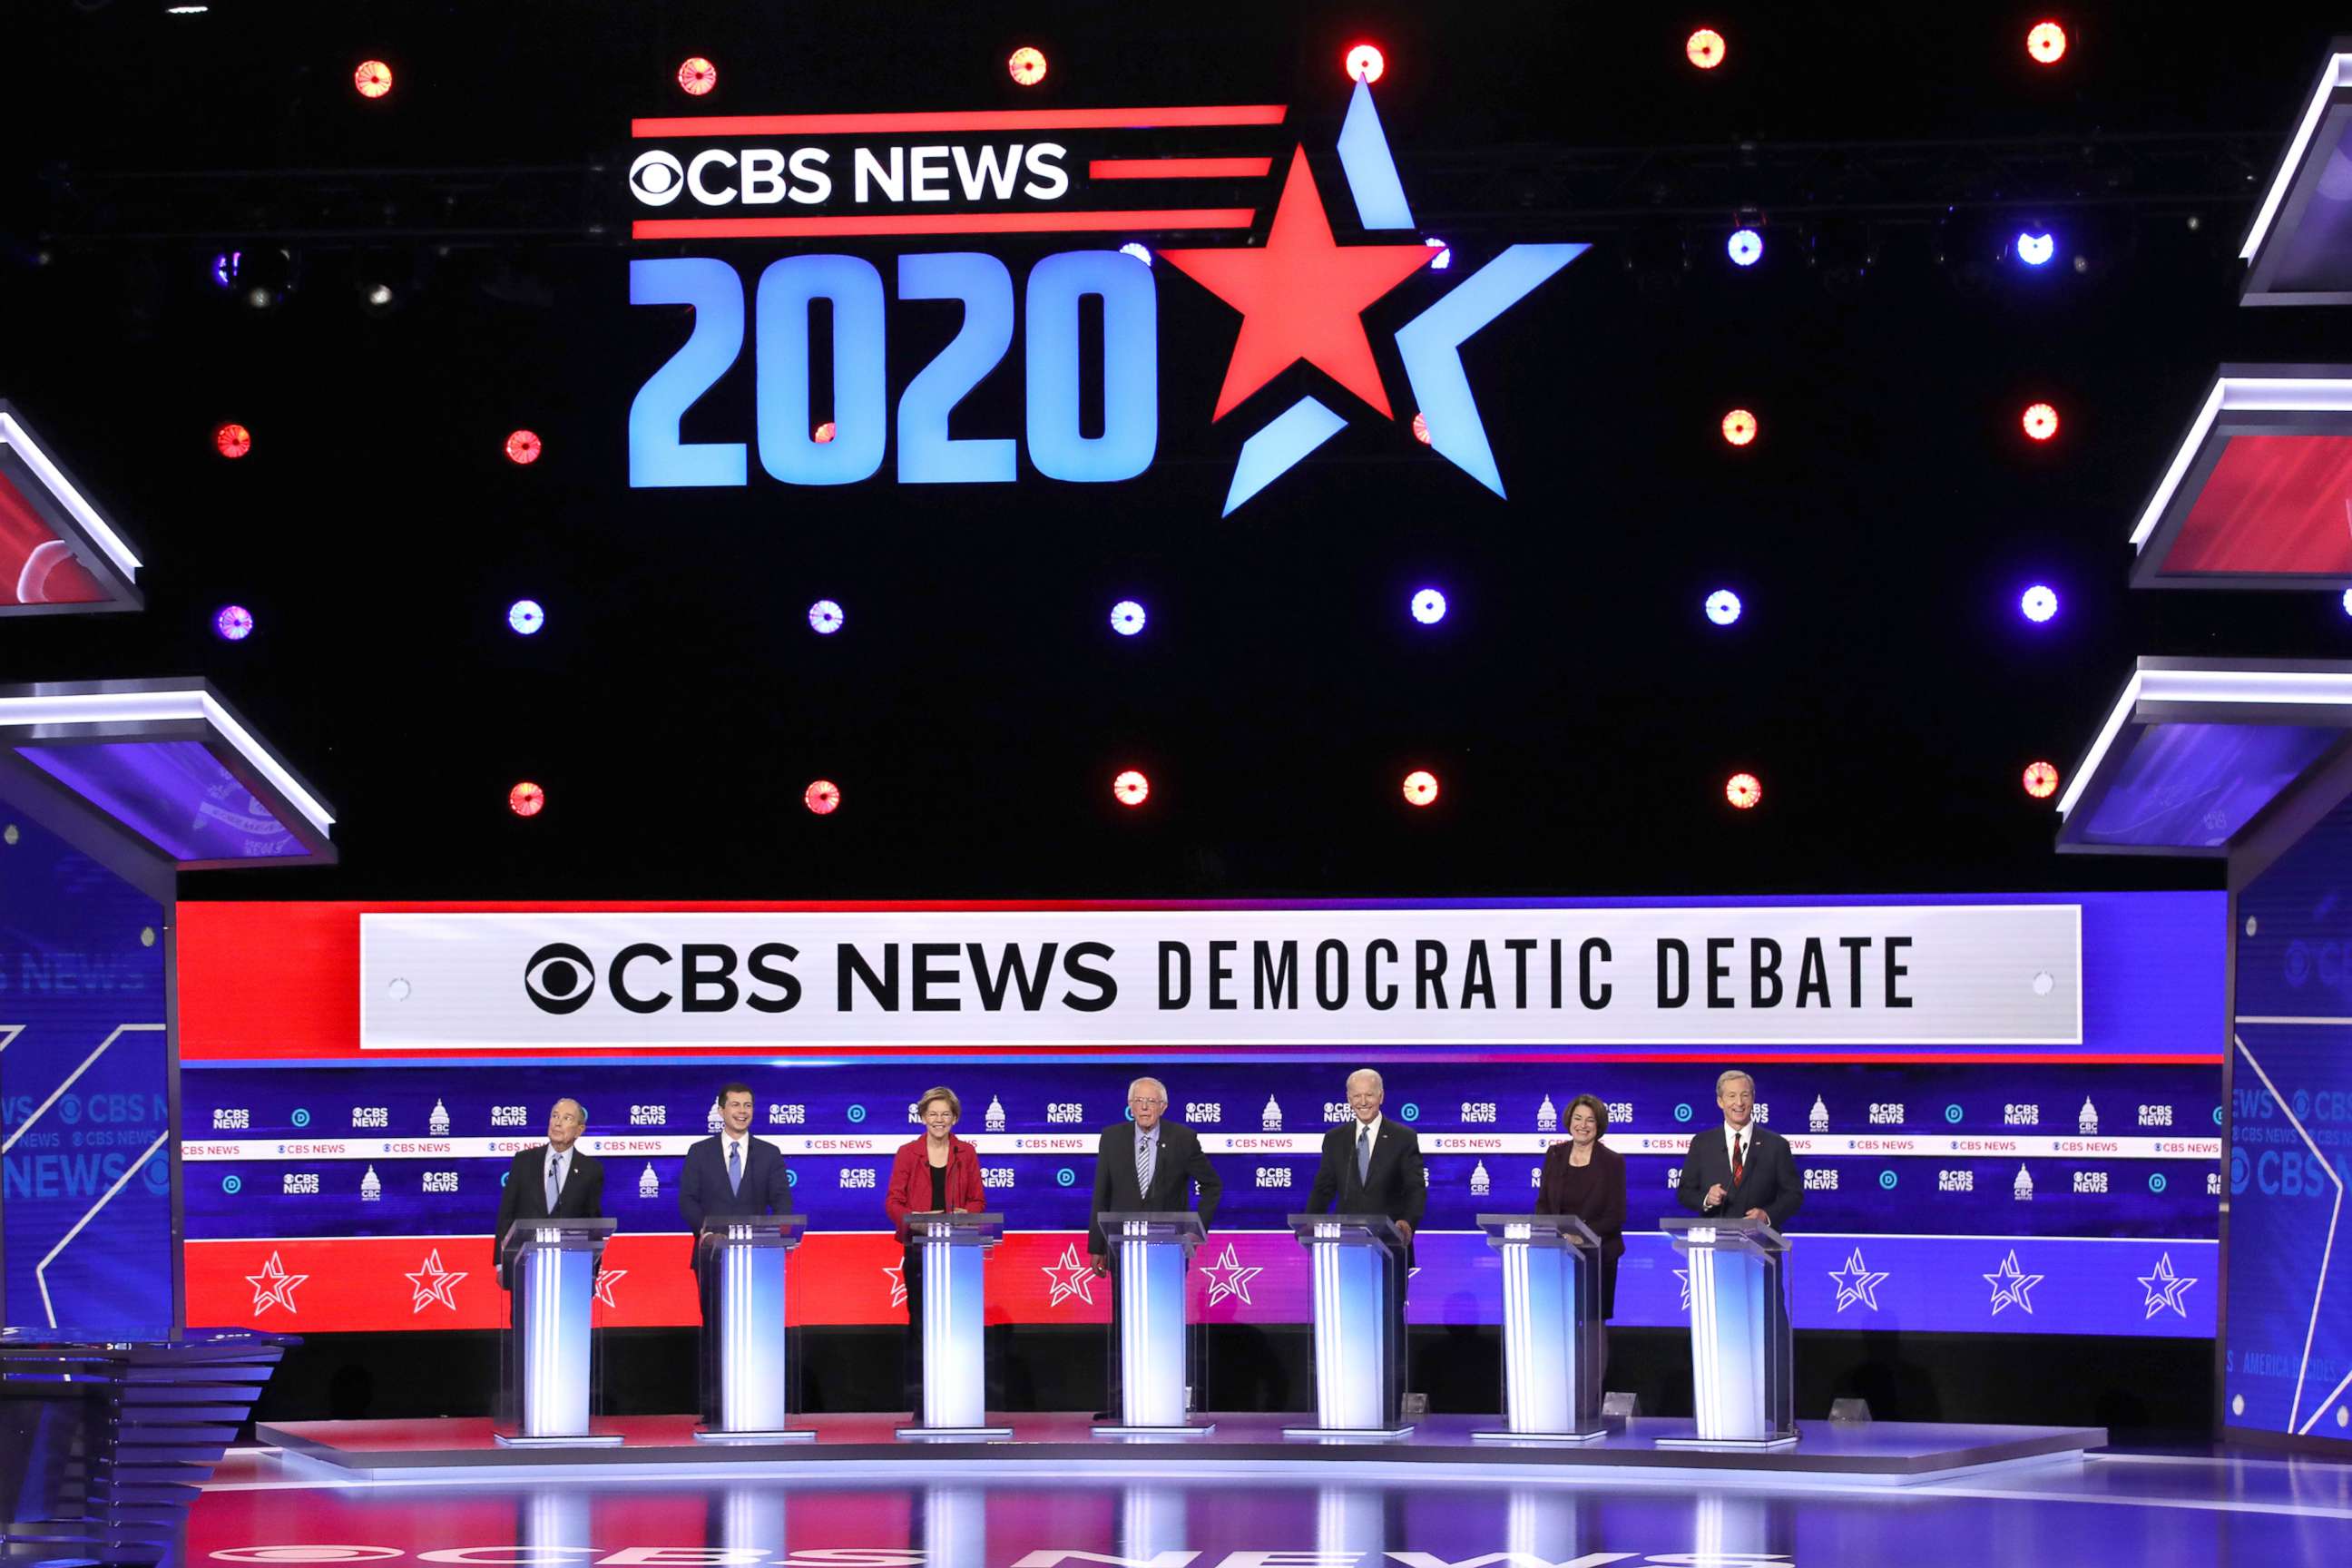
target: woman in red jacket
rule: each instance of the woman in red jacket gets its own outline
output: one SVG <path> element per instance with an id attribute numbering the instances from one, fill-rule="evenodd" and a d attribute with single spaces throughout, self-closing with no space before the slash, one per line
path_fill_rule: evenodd
<path id="1" fill-rule="evenodd" d="M 961 1102 L 950 1089 L 939 1087 L 927 1090 L 916 1106 L 926 1132 L 901 1146 L 896 1153 L 886 1199 L 886 1211 L 904 1248 L 901 1275 L 907 1301 L 908 1331 L 903 1363 L 908 1406 L 919 1419 L 922 1410 L 922 1284 L 920 1246 L 909 1237 L 908 1215 L 961 1209 L 973 1214 L 985 1211 L 986 1198 L 975 1145 L 953 1136 L 952 1129 L 960 1119 Z"/>

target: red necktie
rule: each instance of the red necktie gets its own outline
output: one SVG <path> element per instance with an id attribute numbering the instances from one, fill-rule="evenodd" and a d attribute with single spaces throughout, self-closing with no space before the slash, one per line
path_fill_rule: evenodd
<path id="1" fill-rule="evenodd" d="M 1732 1157 L 1732 1184 L 1735 1188 L 1742 1183 L 1744 1173 L 1744 1137 L 1736 1137 Z"/>

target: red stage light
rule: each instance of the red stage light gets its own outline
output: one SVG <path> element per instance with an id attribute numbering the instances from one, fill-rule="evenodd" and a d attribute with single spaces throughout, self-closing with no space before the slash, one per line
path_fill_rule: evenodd
<path id="1" fill-rule="evenodd" d="M 1344 58 L 1344 68 L 1349 78 L 1369 84 L 1377 82 L 1384 73 L 1385 62 L 1382 51 L 1370 43 L 1358 43 L 1348 50 Z"/>
<path id="2" fill-rule="evenodd" d="M 543 809 L 545 799 L 541 787 L 530 781 L 516 784 L 509 792 L 509 802 L 510 810 L 519 816 L 529 817 L 536 816 Z"/>
<path id="3" fill-rule="evenodd" d="M 2032 405 L 2024 411 L 2021 421 L 2024 433 L 2032 439 L 2038 442 L 2046 442 L 2054 437 L 2058 430 L 2060 422 L 2058 413 L 2053 405 L 2045 402 L 2038 402 Z"/>
<path id="4" fill-rule="evenodd" d="M 832 421 L 826 421 L 817 426 L 813 433 L 813 440 L 817 444 L 828 444 L 835 439 L 837 434 L 836 424 Z"/>
<path id="5" fill-rule="evenodd" d="M 2025 768 L 2022 778 L 2023 787 L 2029 795 L 2036 799 L 2046 799 L 2057 791 L 2060 782 L 2060 776 L 2057 769 L 2050 763 L 2038 761 Z"/>
<path id="6" fill-rule="evenodd" d="M 715 89 L 717 75 L 715 64 L 701 56 L 687 58 L 678 68 L 677 78 L 679 86 L 688 95 L 698 97 L 706 95 Z"/>
<path id="7" fill-rule="evenodd" d="M 1686 41 L 1685 53 L 1691 64 L 1703 70 L 1711 70 L 1721 64 L 1725 57 L 1726 44 L 1722 36 L 1715 29 L 1703 27 L 1691 34 Z"/>
<path id="8" fill-rule="evenodd" d="M 234 459 L 242 458 L 251 450 L 252 437 L 248 428 L 237 423 L 225 423 L 216 426 L 213 434 L 215 449 L 225 458 Z"/>
<path id="9" fill-rule="evenodd" d="M 1417 807 L 1425 806 L 1434 802 L 1439 793 L 1438 782 L 1433 773 L 1425 770 L 1416 770 L 1408 773 L 1402 782 L 1402 793 L 1408 803 Z"/>
<path id="10" fill-rule="evenodd" d="M 1731 776 L 1725 787 L 1726 797 L 1731 805 L 1739 810 L 1751 809 L 1759 803 L 1761 795 L 1760 783 L 1752 773 L 1739 773 Z"/>
<path id="11" fill-rule="evenodd" d="M 2027 35 L 2026 47 L 2030 56 L 2038 63 L 2047 66 L 2056 64 L 2066 53 L 2069 40 L 2063 26 L 2054 20 L 2045 20 L 2032 26 Z"/>
<path id="12" fill-rule="evenodd" d="M 511 461 L 519 465 L 528 465 L 536 461 L 543 449 L 541 439 L 532 430 L 518 429 L 510 434 L 505 443 L 505 453 Z"/>
<path id="13" fill-rule="evenodd" d="M 365 60 L 355 68 L 353 78 L 355 88 L 362 97 L 371 100 L 380 99 L 388 94 L 393 85 L 393 73 L 388 65 L 379 60 Z"/>
<path id="14" fill-rule="evenodd" d="M 1041 82 L 1048 72 L 1045 56 L 1036 47 L 1024 46 L 1014 50 L 1006 62 L 1013 81 L 1023 87 L 1032 87 Z"/>
<path id="15" fill-rule="evenodd" d="M 816 815 L 823 816 L 829 815 L 837 809 L 841 802 L 841 794 L 838 786 L 829 780 L 818 779 L 809 784 L 803 794 L 803 801 L 808 810 Z"/>
<path id="16" fill-rule="evenodd" d="M 1744 408 L 1735 408 L 1725 415 L 1721 422 L 1721 432 L 1727 442 L 1736 447 L 1743 447 L 1754 442 L 1759 433 L 1759 425 L 1756 417 L 1750 411 Z"/>
<path id="17" fill-rule="evenodd" d="M 1416 412 L 1412 420 L 1412 431 L 1416 439 L 1426 446 L 1432 443 L 1427 418 L 1423 413 Z"/>
<path id="18" fill-rule="evenodd" d="M 1131 807 L 1140 805 L 1148 797 L 1150 786 L 1146 775 L 1139 771 L 1129 769 L 1118 774 L 1113 783 L 1114 795 L 1120 804 Z"/>

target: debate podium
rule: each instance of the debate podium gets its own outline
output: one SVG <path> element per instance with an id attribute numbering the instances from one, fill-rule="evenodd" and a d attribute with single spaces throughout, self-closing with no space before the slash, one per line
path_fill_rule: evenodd
<path id="1" fill-rule="evenodd" d="M 1794 1445 L 1792 1338 L 1781 1269 L 1789 1241 L 1766 1222 L 1748 1219 L 1671 1217 L 1660 1223 L 1687 1263 L 1696 1427 L 1696 1436 L 1658 1438 L 1660 1447 L 1776 1448 Z"/>
<path id="2" fill-rule="evenodd" d="M 617 1223 L 611 1218 L 542 1218 L 514 1223 L 501 1245 L 499 1256 L 512 1295 L 509 1329 L 503 1338 L 502 1421 L 492 1436 L 499 1446 L 516 1447 L 610 1447 L 622 1442 L 620 1435 L 591 1432 L 593 1395 L 596 1382 L 593 1312 L 602 1251 Z"/>
<path id="3" fill-rule="evenodd" d="M 1308 1254 L 1312 1266 L 1317 1397 L 1317 1426 L 1283 1428 L 1286 1437 L 1402 1438 L 1413 1430 L 1397 1415 L 1403 1390 L 1404 1345 L 1391 1303 L 1402 1301 L 1405 1239 L 1389 1216 L 1370 1214 L 1290 1215 L 1287 1222 Z"/>
<path id="4" fill-rule="evenodd" d="M 980 1438 L 1010 1437 L 1011 1428 L 985 1424 L 985 1255 L 1002 1237 L 1003 1215 L 948 1211 L 911 1213 L 908 1217 L 909 1235 L 919 1245 L 922 1273 L 923 1407 L 920 1423 L 897 1429 L 897 1436 L 907 1439 L 942 1437 Z"/>
<path id="5" fill-rule="evenodd" d="M 1473 1432 L 1474 1440 L 1591 1441 L 1606 1433 L 1601 1415 L 1601 1239 L 1577 1216 L 1566 1215 L 1479 1215 L 1476 1220 L 1499 1257 L 1502 1269 L 1505 1430 Z"/>
<path id="6" fill-rule="evenodd" d="M 706 1219 L 697 1241 L 698 1275 L 705 1301 L 701 1372 L 704 1384 L 700 1407 L 708 1419 L 694 1433 L 697 1441 L 714 1443 L 812 1441 L 814 1429 L 791 1427 L 792 1352 L 787 1308 L 788 1258 L 799 1242 L 806 1216 L 797 1215 L 717 1216 Z"/>
<path id="7" fill-rule="evenodd" d="M 1189 1343 L 1189 1262 L 1206 1234 L 1197 1213 L 1190 1211 L 1104 1213 L 1097 1220 L 1108 1246 L 1115 1275 L 1119 1398 L 1117 1422 L 1094 1426 L 1097 1436 L 1198 1436 L 1213 1431 L 1214 1424 L 1188 1421 Z"/>

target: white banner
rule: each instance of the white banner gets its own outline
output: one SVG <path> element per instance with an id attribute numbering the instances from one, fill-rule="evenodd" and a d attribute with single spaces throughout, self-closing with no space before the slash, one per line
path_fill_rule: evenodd
<path id="1" fill-rule="evenodd" d="M 513 1047 L 588 1050 L 685 1047 L 793 1050 L 845 1046 L 1461 1045 L 2077 1045 L 2082 1038 L 2079 905 L 1936 903 L 1903 906 L 1423 908 L 1052 911 L 366 913 L 361 919 L 361 1047 L 371 1051 Z"/>

